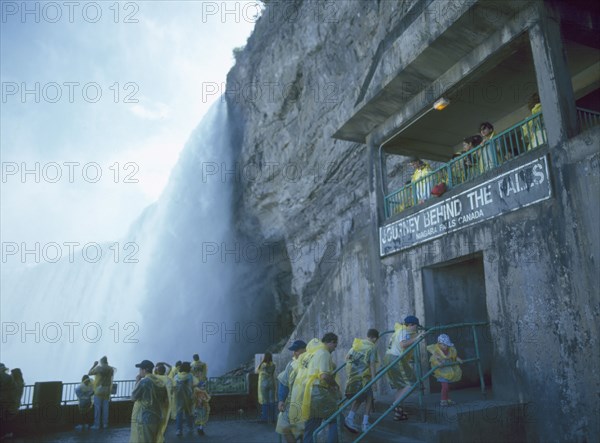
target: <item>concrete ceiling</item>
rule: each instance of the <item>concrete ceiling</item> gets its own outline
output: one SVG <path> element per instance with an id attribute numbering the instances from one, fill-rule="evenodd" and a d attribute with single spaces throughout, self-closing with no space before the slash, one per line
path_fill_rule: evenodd
<path id="1" fill-rule="evenodd" d="M 405 155 L 414 155 L 431 160 L 448 161 L 466 136 L 477 134 L 481 122 L 488 121 L 494 125 L 497 133 L 503 131 L 529 115 L 527 101 L 530 95 L 537 90 L 535 72 L 529 43 L 525 37 L 518 39 L 511 45 L 462 82 L 448 97 L 452 103 L 442 111 L 430 111 L 384 145 L 384 152 Z M 600 78 L 600 67 L 597 50 L 567 40 L 566 47 L 570 71 L 574 79 L 575 95 L 577 99 L 592 89 L 597 89 Z"/>

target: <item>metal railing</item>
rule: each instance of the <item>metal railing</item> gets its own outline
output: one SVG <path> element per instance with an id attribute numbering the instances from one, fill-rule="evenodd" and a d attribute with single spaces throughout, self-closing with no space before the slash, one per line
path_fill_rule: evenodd
<path id="1" fill-rule="evenodd" d="M 591 128 L 592 127 L 600 124 L 600 113 L 595 111 L 582 108 L 577 108 L 577 117 L 580 125 L 580 129 L 583 131 Z"/>
<path id="2" fill-rule="evenodd" d="M 135 386 L 136 380 L 115 380 L 113 383 L 113 392 L 111 395 L 111 399 L 129 399 Z M 77 396 L 75 391 L 80 382 L 73 382 L 69 383 L 62 383 L 61 403 L 64 405 L 73 404 L 77 404 L 78 402 Z M 34 391 L 35 385 L 25 385 L 21 399 L 20 409 L 27 409 L 32 408 L 33 404 Z"/>
<path id="3" fill-rule="evenodd" d="M 243 395 L 249 393 L 248 375 L 241 375 L 239 376 L 232 376 L 212 377 L 208 378 L 208 392 L 212 395 Z"/>
<path id="4" fill-rule="evenodd" d="M 455 158 L 421 178 L 404 186 L 398 190 L 384 197 L 384 207 L 386 219 L 391 217 L 409 208 L 422 203 L 431 198 L 431 191 L 436 185 L 444 183 L 447 190 L 463 183 L 468 182 L 481 175 L 498 167 L 508 161 L 547 144 L 547 136 L 541 111 L 521 121 L 495 136 L 488 141 Z M 582 108 L 577 108 L 577 115 L 582 131 L 600 124 L 600 113 Z"/>
<path id="5" fill-rule="evenodd" d="M 249 388 L 247 376 L 244 375 L 240 376 L 234 376 L 212 377 L 208 379 L 208 389 L 211 395 L 222 395 L 249 394 Z M 135 380 L 115 380 L 113 383 L 113 390 L 111 396 L 111 400 L 124 399 L 129 399 L 137 381 Z M 80 382 L 62 383 L 61 403 L 64 405 L 79 403 L 75 391 Z M 20 409 L 30 409 L 33 405 L 34 389 L 36 385 L 25 385 L 21 399 Z"/>
<path id="6" fill-rule="evenodd" d="M 417 377 L 417 381 L 397 400 L 373 422 L 366 432 L 362 432 L 354 441 L 355 443 L 361 440 L 381 421 L 391 412 L 418 387 L 423 385 L 423 381 L 427 379 L 432 372 L 439 368 L 435 367 L 422 376 L 421 365 L 421 360 L 419 348 L 420 343 L 425 340 L 426 336 L 436 331 L 470 327 L 472 331 L 475 349 L 476 357 L 465 359 L 459 364 L 473 363 L 477 363 L 482 395 L 485 395 L 485 386 L 480 359 L 479 347 L 476 327 L 485 326 L 490 323 L 484 322 L 472 322 L 470 323 L 465 323 L 446 325 L 433 327 L 426 330 L 423 336 L 414 342 L 408 347 L 387 366 L 384 368 L 358 392 L 340 406 L 336 412 L 322 422 L 320 426 L 313 432 L 313 441 L 317 441 L 317 435 L 336 419 L 338 423 L 338 429 L 342 412 L 369 389 L 404 357 L 414 350 L 414 354 Z M 419 392 L 419 408 L 423 409 L 422 388 Z M 460 363 L 457 363 L 439 366 L 439 367 L 455 365 Z"/>

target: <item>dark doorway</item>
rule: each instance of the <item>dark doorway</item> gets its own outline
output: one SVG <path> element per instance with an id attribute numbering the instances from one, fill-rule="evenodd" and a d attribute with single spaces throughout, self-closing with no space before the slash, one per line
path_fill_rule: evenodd
<path id="1" fill-rule="evenodd" d="M 432 267 L 423 269 L 423 281 L 426 327 L 472 322 L 488 322 L 483 259 L 481 255 L 475 255 Z M 428 344 L 435 343 L 439 334 L 447 333 L 455 346 L 459 357 L 463 359 L 476 357 L 475 345 L 471 328 L 460 328 L 434 333 L 427 340 Z M 492 350 L 490 341 L 489 327 L 477 327 L 477 334 L 480 354 L 485 383 L 491 385 L 491 360 Z M 476 386 L 480 384 L 479 374 L 476 363 L 462 365 L 463 376 L 461 381 L 452 384 L 452 389 Z M 432 392 L 439 392 L 441 386 L 433 376 L 430 379 Z"/>

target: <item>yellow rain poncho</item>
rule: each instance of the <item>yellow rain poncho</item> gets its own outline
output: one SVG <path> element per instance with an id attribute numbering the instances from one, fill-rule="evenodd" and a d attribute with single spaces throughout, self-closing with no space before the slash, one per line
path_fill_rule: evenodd
<path id="1" fill-rule="evenodd" d="M 191 371 L 193 375 L 197 378 L 199 382 L 206 382 L 207 380 L 207 365 L 206 363 L 199 360 L 197 361 L 193 361 L 191 364 Z"/>
<path id="2" fill-rule="evenodd" d="M 430 197 L 430 194 L 432 185 L 430 180 L 425 179 L 421 180 L 429 175 L 432 171 L 431 167 L 426 163 L 424 163 L 416 169 L 413 173 L 411 177 L 411 183 L 415 184 L 416 188 L 417 202 L 414 204 L 418 204 Z"/>
<path id="3" fill-rule="evenodd" d="M 171 407 L 173 391 L 173 380 L 169 377 L 165 375 L 161 375 L 155 374 L 155 376 L 161 380 L 164 384 L 167 390 L 168 401 L 163 404 L 163 413 L 161 427 L 158 436 L 157 443 L 161 443 L 164 442 L 164 434 L 168 425 L 169 419 L 171 415 Z"/>
<path id="4" fill-rule="evenodd" d="M 186 415 L 192 415 L 193 411 L 193 376 L 189 373 L 180 371 L 176 375 L 174 381 L 175 381 L 173 389 L 174 393 L 174 408 L 176 413 L 182 412 Z"/>
<path id="5" fill-rule="evenodd" d="M 542 145 L 546 142 L 546 134 L 542 124 L 541 117 L 537 117 L 529 121 L 525 124 L 521 126 L 521 128 L 527 151 Z M 531 114 L 535 115 L 541 112 L 541 104 L 537 103 L 531 110 Z"/>
<path id="6" fill-rule="evenodd" d="M 313 339 L 308 343 L 306 352 L 299 359 L 298 369 L 293 388 L 289 415 L 290 423 L 294 424 L 315 417 L 327 417 L 337 409 L 337 386 L 328 386 L 326 382 L 320 378 L 323 373 L 331 373 L 336 369 L 327 346 L 317 339 Z"/>
<path id="7" fill-rule="evenodd" d="M 207 424 L 210 412 L 210 405 L 209 403 L 211 398 L 207 391 L 204 388 L 196 387 L 194 389 L 194 412 L 195 424 L 200 426 L 204 426 Z"/>
<path id="8" fill-rule="evenodd" d="M 448 347 L 448 354 L 445 354 L 438 343 L 431 345 L 427 346 L 427 351 L 432 354 L 430 358 L 430 363 L 432 368 L 446 363 L 457 362 L 457 352 L 455 347 Z M 434 376 L 439 379 L 444 379 L 450 382 L 456 382 L 461 380 L 462 376 L 462 369 L 457 365 L 437 369 L 434 372 Z"/>
<path id="9" fill-rule="evenodd" d="M 371 373 L 370 368 L 372 363 L 377 363 L 377 356 L 376 347 L 374 343 L 367 339 L 363 339 L 355 338 L 351 348 L 346 357 L 347 364 L 346 369 L 347 376 L 346 391 L 347 394 L 352 394 L 357 392 L 365 386 L 371 380 Z"/>
<path id="10" fill-rule="evenodd" d="M 271 362 L 267 363 L 264 362 L 259 365 L 258 370 L 259 377 L 258 378 L 258 401 L 261 405 L 271 403 L 275 401 L 274 397 L 275 393 L 275 372 L 276 368 L 274 363 Z"/>
<path id="11" fill-rule="evenodd" d="M 135 401 L 132 412 L 131 421 L 131 430 L 130 443 L 153 443 L 162 441 L 162 436 L 158 434 L 162 431 L 163 415 L 168 408 L 168 394 L 164 381 L 154 374 L 148 374 L 138 383 L 132 392 L 131 398 Z"/>

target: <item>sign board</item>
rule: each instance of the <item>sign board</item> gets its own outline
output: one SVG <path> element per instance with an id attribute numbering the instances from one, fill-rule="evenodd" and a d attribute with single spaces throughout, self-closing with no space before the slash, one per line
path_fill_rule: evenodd
<path id="1" fill-rule="evenodd" d="M 545 200 L 551 197 L 551 186 L 546 155 L 522 165 L 454 196 L 442 199 L 437 203 L 410 215 L 379 228 L 380 244 L 380 257 L 386 256 L 461 229 Z"/>

